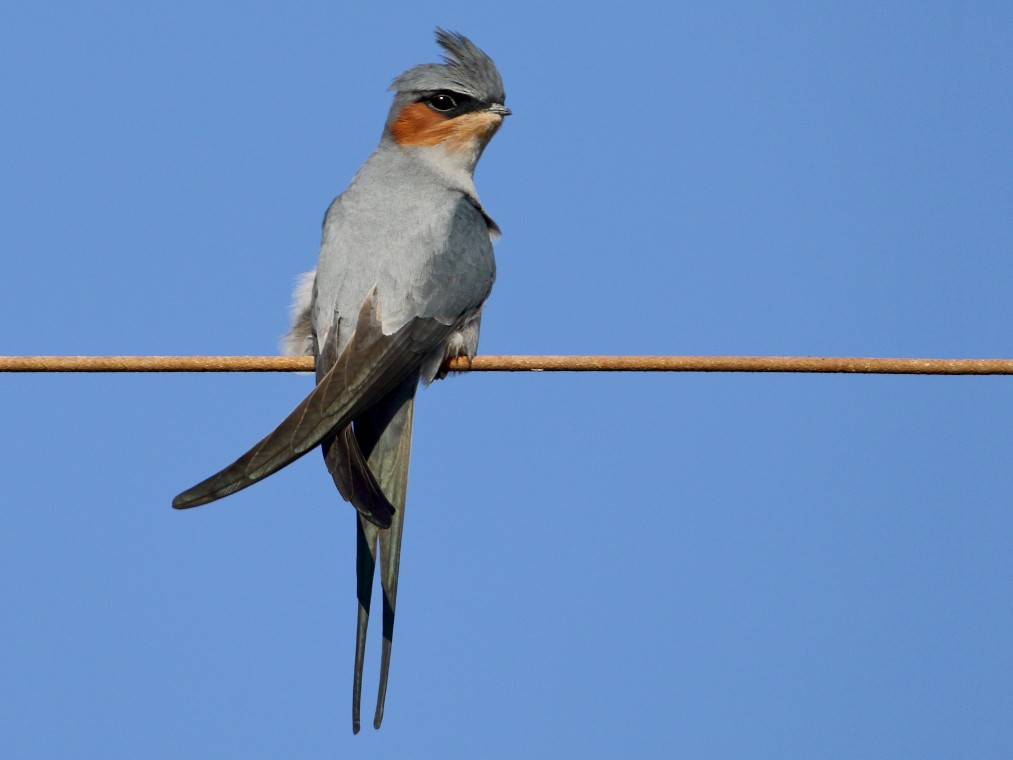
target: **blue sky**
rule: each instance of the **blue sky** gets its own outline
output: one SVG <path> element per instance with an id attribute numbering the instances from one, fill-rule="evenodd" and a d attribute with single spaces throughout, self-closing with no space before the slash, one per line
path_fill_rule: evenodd
<path id="1" fill-rule="evenodd" d="M 0 534 L 0 749 L 3 757 L 407 757 L 1000 758 L 1013 753 L 1013 466 L 1013 382 L 1010 378 L 474 374 L 435 384 L 418 399 L 393 665 L 384 728 L 351 736 L 349 715 L 354 615 L 354 518 L 315 454 L 229 500 L 181 514 L 170 509 L 171 496 L 245 451 L 309 391 L 308 376 L 0 375 L 0 471 L 5 519 Z M 378 141 L 394 75 L 437 54 L 431 31 L 438 24 L 468 34 L 498 61 L 514 113 L 485 154 L 476 177 L 483 202 L 502 227 L 498 280 L 483 321 L 482 353 L 763 354 L 995 357 L 1013 356 L 1013 8 L 1007 3 L 515 3 L 467 3 L 5 3 L 0 10 L 0 321 L 0 354 L 273 354 L 296 276 L 315 263 L 322 212 Z M 366 702 L 376 693 L 377 630 L 367 657 Z"/>

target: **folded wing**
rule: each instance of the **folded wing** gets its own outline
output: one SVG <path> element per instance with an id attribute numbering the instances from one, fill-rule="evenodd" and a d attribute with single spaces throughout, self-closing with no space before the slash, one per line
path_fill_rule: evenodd
<path id="1" fill-rule="evenodd" d="M 425 358 L 448 338 L 453 328 L 434 319 L 415 318 L 392 334 L 384 335 L 378 318 L 375 291 L 363 302 L 352 338 L 310 395 L 299 404 L 277 428 L 232 464 L 176 497 L 172 506 L 182 509 L 203 505 L 243 489 L 283 468 L 319 444 L 332 433 L 343 430 L 359 415 L 380 401 L 408 376 L 417 372 Z"/>

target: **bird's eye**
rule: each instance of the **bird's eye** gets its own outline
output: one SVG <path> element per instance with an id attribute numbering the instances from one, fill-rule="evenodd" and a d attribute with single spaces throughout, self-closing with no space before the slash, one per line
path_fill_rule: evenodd
<path id="1" fill-rule="evenodd" d="M 457 107 L 457 102 L 454 97 L 447 93 L 438 93 L 428 98 L 428 104 L 433 108 L 438 111 L 444 112 L 449 111 Z"/>

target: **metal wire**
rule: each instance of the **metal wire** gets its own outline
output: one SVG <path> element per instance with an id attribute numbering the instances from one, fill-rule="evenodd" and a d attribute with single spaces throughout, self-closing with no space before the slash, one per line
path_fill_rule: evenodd
<path id="1" fill-rule="evenodd" d="M 1013 375 L 1013 359 L 948 359 L 754 356 L 479 356 L 472 360 L 458 359 L 448 361 L 447 368 L 452 371 L 549 372 L 570 371 L 593 372 L 607 371 L 660 372 L 756 372 L 956 375 Z M 274 372 L 313 371 L 313 357 L 247 356 L 0 356 L 0 372 Z"/>

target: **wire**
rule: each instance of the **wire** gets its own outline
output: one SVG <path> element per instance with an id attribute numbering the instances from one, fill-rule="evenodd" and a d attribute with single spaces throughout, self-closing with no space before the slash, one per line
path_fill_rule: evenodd
<path id="1" fill-rule="evenodd" d="M 1013 375 L 1013 359 L 916 359 L 894 358 L 746 356 L 490 356 L 449 360 L 446 367 L 450 371 L 542 371 L 728 372 L 837 373 L 951 375 Z M 249 356 L 0 356 L 0 372 L 311 372 L 314 366 L 313 357 Z"/>

